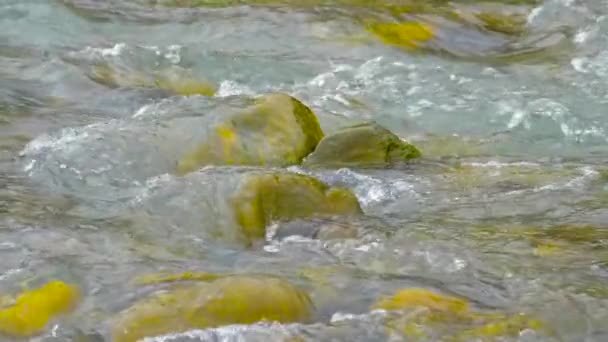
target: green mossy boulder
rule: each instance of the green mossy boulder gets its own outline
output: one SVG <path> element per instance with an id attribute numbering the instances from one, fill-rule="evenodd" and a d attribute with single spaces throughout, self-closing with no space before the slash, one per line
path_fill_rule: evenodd
<path id="1" fill-rule="evenodd" d="M 356 197 L 350 190 L 345 188 L 331 187 L 313 177 L 292 173 L 278 173 L 252 175 L 247 177 L 237 193 L 232 200 L 236 220 L 246 236 L 250 239 L 263 238 L 266 232 L 265 228 L 273 221 L 291 220 L 301 218 L 306 218 L 336 215 L 355 215 L 363 213 Z"/>
<path id="2" fill-rule="evenodd" d="M 375 123 L 364 123 L 359 125 L 344 128 L 322 139 L 314 152 L 305 159 L 303 166 L 307 167 L 383 167 L 407 161 L 421 156 L 420 151 L 414 146 L 402 140 L 390 131 Z"/>
<path id="3" fill-rule="evenodd" d="M 250 324 L 261 321 L 294 322 L 306 322 L 312 317 L 313 305 L 308 294 L 283 279 L 257 276 L 228 276 L 208 282 L 197 282 L 190 284 L 180 284 L 141 300 L 118 315 L 112 322 L 112 342 L 134 342 L 146 337 L 150 337 L 196 329 L 201 329 L 233 324 Z"/>
<path id="4" fill-rule="evenodd" d="M 195 170 L 205 165 L 261 165 L 284 166 L 300 163 L 303 158 L 313 151 L 323 136 L 323 132 L 315 115 L 312 111 L 298 100 L 286 94 L 277 93 L 264 96 L 256 100 L 255 104 L 234 115 L 229 116 L 223 121 L 216 125 L 207 138 L 199 146 L 179 160 L 177 167 L 177 174 L 185 174 Z"/>

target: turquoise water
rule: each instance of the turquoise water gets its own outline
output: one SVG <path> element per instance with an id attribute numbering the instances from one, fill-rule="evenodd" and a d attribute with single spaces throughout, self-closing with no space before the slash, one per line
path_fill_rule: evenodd
<path id="1" fill-rule="evenodd" d="M 608 341 L 608 75 L 608 2 L 601 0 L 580 1 L 560 0 L 509 2 L 443 1 L 396 15 L 381 5 L 365 6 L 359 1 L 256 2 L 39 0 L 0 0 L 0 295 L 15 293 L 27 282 L 37 286 L 53 278 L 80 285 L 85 295 L 73 314 L 57 319 L 31 341 L 69 341 L 76 337 L 109 341 L 110 319 L 145 293 L 130 282 L 135 276 L 156 272 L 263 273 L 282 276 L 309 290 L 318 312 L 310 324 L 232 326 L 187 333 L 150 341 L 281 340 L 292 333 L 312 341 L 365 341 L 408 340 L 408 336 L 387 330 L 386 321 L 368 308 L 378 298 L 401 288 L 422 287 L 468 299 L 480 311 L 528 314 L 544 322 L 547 330 L 523 327 L 514 333 L 485 338 L 502 341 Z M 228 168 L 181 177 L 169 175 L 175 155 L 182 154 L 187 142 L 200 136 L 211 115 L 244 106 L 246 99 L 277 91 L 290 93 L 315 111 L 326 134 L 346 125 L 373 120 L 420 147 L 424 159 L 405 168 L 309 170 L 293 165 L 289 170 L 313 175 L 328 183 L 353 189 L 366 215 L 352 224 L 362 232 L 358 238 L 323 241 L 305 238 L 269 239 L 248 249 L 230 242 L 218 243 L 200 222 L 221 228 L 226 211 L 217 204 L 233 189 L 239 168 Z M 412 49 L 387 44 L 364 28 L 367 19 L 383 22 L 416 21 L 431 27 L 435 36 Z M 183 96 L 145 84 L 146 75 L 176 67 L 218 88 L 214 96 Z M 473 14 L 482 12 L 516 15 L 518 32 L 505 33 L 483 27 Z M 447 335 L 426 336 L 420 340 L 441 340 L 460 329 L 447 323 Z M 115 82 L 105 82 L 99 64 L 115 72 Z M 459 21 L 445 13 L 459 13 L 467 20 Z"/>

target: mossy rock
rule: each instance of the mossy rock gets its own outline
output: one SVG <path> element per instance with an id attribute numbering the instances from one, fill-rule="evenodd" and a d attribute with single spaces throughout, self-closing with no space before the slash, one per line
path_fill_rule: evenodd
<path id="1" fill-rule="evenodd" d="M 425 307 L 430 309 L 458 314 L 463 313 L 469 310 L 469 306 L 467 301 L 459 298 L 440 294 L 434 292 L 426 289 L 417 288 L 401 289 L 389 297 L 383 298 L 371 307 L 375 309 L 392 310 L 397 310 L 410 309 L 418 307 Z"/>
<path id="2" fill-rule="evenodd" d="M 372 309 L 382 309 L 392 311 L 408 310 L 408 314 L 392 316 L 387 320 L 386 325 L 389 330 L 389 335 L 396 335 L 415 341 L 437 340 L 448 341 L 493 340 L 499 338 L 517 336 L 522 330 L 532 329 L 544 332 L 545 328 L 543 323 L 523 313 L 481 312 L 473 311 L 468 302 L 461 298 L 445 295 L 424 289 L 413 288 L 400 290 L 392 296 L 383 298 L 373 305 Z"/>
<path id="3" fill-rule="evenodd" d="M 213 96 L 216 91 L 216 87 L 211 83 L 204 79 L 197 78 L 188 70 L 177 66 L 173 66 L 149 73 L 136 70 L 126 70 L 108 65 L 104 64 L 94 66 L 88 76 L 96 82 L 109 87 L 150 88 L 164 90 L 174 94 L 187 96 L 194 95 Z"/>
<path id="4" fill-rule="evenodd" d="M 290 220 L 302 218 L 337 215 L 357 215 L 363 213 L 356 197 L 349 189 L 329 186 L 313 177 L 294 173 L 282 173 L 278 172 L 269 174 L 257 174 L 246 177 L 239 190 L 232 200 L 236 220 L 246 236 L 250 239 L 261 238 L 265 236 L 265 228 L 273 221 Z"/>
<path id="5" fill-rule="evenodd" d="M 40 287 L 20 293 L 14 300 L 9 297 L 2 297 L 0 301 L 0 336 L 2 334 L 14 337 L 29 337 L 40 333 L 46 328 L 47 324 L 59 316 L 68 312 L 74 308 L 80 298 L 80 290 L 75 286 L 59 281 L 52 281 Z"/>
<path id="6" fill-rule="evenodd" d="M 228 117 L 225 121 L 220 122 L 205 140 L 199 146 L 179 160 L 177 167 L 177 174 L 184 174 L 195 170 L 205 165 L 262 165 L 285 166 L 295 164 L 299 164 L 304 157 L 313 151 L 323 136 L 323 132 L 314 113 L 300 101 L 288 95 L 280 93 L 274 93 L 259 98 L 254 105 Z"/>
<path id="7" fill-rule="evenodd" d="M 375 123 L 365 123 L 358 125 L 344 128 L 323 138 L 313 153 L 308 156 L 302 166 L 309 167 L 377 167 L 388 166 L 420 157 L 421 153 L 416 147 L 402 140 L 390 131 Z"/>
<path id="8" fill-rule="evenodd" d="M 261 321 L 292 322 L 305 322 L 310 320 L 314 308 L 309 296 L 303 291 L 283 279 L 267 277 L 245 276 L 229 276 L 209 282 L 202 282 L 175 286 L 165 291 L 157 293 L 136 303 L 131 307 L 120 313 L 112 323 L 112 337 L 114 342 L 134 342 L 145 337 L 150 337 L 196 329 L 201 329 L 232 324 L 250 324 Z"/>

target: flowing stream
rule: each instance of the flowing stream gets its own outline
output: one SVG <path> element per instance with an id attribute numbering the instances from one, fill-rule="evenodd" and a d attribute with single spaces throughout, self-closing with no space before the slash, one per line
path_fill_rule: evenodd
<path id="1" fill-rule="evenodd" d="M 51 319 L 44 329 L 27 336 L 4 334 L 0 309 L 0 341 L 111 341 L 111 319 L 152 290 L 133 284 L 133 279 L 147 274 L 195 272 L 277 275 L 308 291 L 316 310 L 308 322 L 238 324 L 178 331 L 166 336 L 149 336 L 148 341 L 448 341 L 453 338 L 469 341 L 608 341 L 608 0 L 321 1 L 89 0 L 0 0 L 0 299 L 36 287 L 54 279 L 79 286 L 82 296 L 72 312 Z M 192 142 L 205 138 L 205 129 L 232 111 L 247 107 L 251 100 L 278 91 L 297 98 L 315 113 L 326 136 L 345 126 L 374 121 L 421 149 L 422 157 L 401 167 L 343 167 L 314 169 L 299 165 L 272 166 L 272 170 L 310 175 L 332 186 L 348 187 L 356 196 L 365 215 L 355 218 L 333 218 L 330 224 L 354 227 L 358 233 L 347 238 L 324 239 L 288 233 L 329 224 L 322 218 L 269 224 L 266 237 L 244 245 L 235 238 L 225 203 L 244 172 L 267 172 L 271 167 L 210 166 L 184 176 L 174 174 L 175 161 Z M 473 329 L 481 324 L 449 320 L 402 322 L 410 317 L 386 318 L 387 313 L 370 310 L 372 303 L 403 288 L 423 288 L 466 300 L 474 311 L 500 315 L 482 332 Z M 534 316 L 534 324 L 513 322 L 512 315 Z M 287 224 L 282 236 L 272 233 Z"/>

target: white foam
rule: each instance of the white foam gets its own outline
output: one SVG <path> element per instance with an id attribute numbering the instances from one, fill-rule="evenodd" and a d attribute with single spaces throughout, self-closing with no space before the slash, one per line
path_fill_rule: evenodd
<path id="1" fill-rule="evenodd" d="M 250 325 L 229 325 L 216 328 L 212 328 L 201 330 L 194 330 L 155 337 L 147 337 L 140 341 L 145 342 L 160 342 L 179 341 L 185 338 L 194 339 L 200 341 L 208 341 L 239 342 L 248 340 L 257 336 L 259 341 L 270 339 L 283 339 L 291 336 L 288 328 L 293 325 L 284 325 L 277 323 L 258 323 Z"/>
<path id="2" fill-rule="evenodd" d="M 85 49 L 75 52 L 70 52 L 68 55 L 72 57 L 79 57 L 83 56 L 90 57 L 113 57 L 120 56 L 127 47 L 127 44 L 123 43 L 116 43 L 113 47 L 109 48 L 104 48 L 87 46 Z"/>
<path id="3" fill-rule="evenodd" d="M 71 144 L 90 137 L 87 131 L 73 128 L 66 128 L 61 131 L 58 137 L 46 134 L 41 135 L 27 144 L 19 155 L 23 156 L 40 152 L 47 149 L 56 150 L 65 148 Z"/>
<path id="4" fill-rule="evenodd" d="M 224 97 L 238 95 L 243 95 L 252 96 L 256 94 L 252 89 L 245 85 L 240 84 L 234 81 L 229 80 L 225 80 L 220 83 L 220 86 L 215 96 L 220 97 Z"/>

